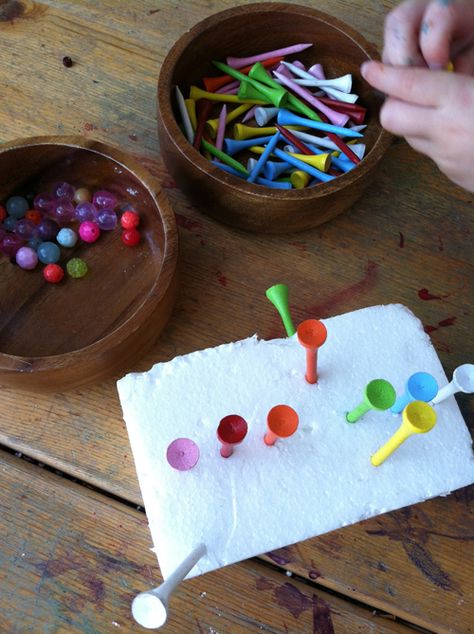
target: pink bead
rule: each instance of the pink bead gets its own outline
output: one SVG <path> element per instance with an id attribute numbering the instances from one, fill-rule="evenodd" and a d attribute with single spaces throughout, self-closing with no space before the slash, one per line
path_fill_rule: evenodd
<path id="1" fill-rule="evenodd" d="M 100 230 L 97 224 L 91 221 L 86 221 L 80 224 L 79 230 L 79 234 L 81 239 L 86 242 L 91 243 L 95 242 L 99 238 L 100 234 Z"/>

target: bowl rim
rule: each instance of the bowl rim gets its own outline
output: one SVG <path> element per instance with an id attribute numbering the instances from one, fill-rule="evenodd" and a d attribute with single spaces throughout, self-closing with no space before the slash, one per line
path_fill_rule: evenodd
<path id="1" fill-rule="evenodd" d="M 274 189 L 245 181 L 216 167 L 191 145 L 179 127 L 173 112 L 171 95 L 175 86 L 171 81 L 177 62 L 196 37 L 208 30 L 216 27 L 221 21 L 253 12 L 295 12 L 320 21 L 342 32 L 359 46 L 367 55 L 368 59 L 381 58 L 377 48 L 351 26 L 327 13 L 306 6 L 281 2 L 264 2 L 243 5 L 218 12 L 200 21 L 179 37 L 167 54 L 161 66 L 157 84 L 158 121 L 165 130 L 176 151 L 197 169 L 203 178 L 210 178 L 218 184 L 223 184 L 233 190 L 253 196 L 262 202 L 269 199 L 292 202 L 303 200 L 312 200 L 334 194 L 359 180 L 372 170 L 391 144 L 393 135 L 380 126 L 380 131 L 370 151 L 355 168 L 331 181 L 320 184 L 316 187 L 297 189 Z M 162 116 L 165 111 L 166 118 Z"/>
<path id="2" fill-rule="evenodd" d="M 0 144 L 0 155 L 19 149 L 43 146 L 62 146 L 73 149 L 85 150 L 104 157 L 114 162 L 132 174 L 143 186 L 154 201 L 162 222 L 164 238 L 163 255 L 160 268 L 148 292 L 132 314 L 104 337 L 86 346 L 58 354 L 37 356 L 15 355 L 0 351 L 0 371 L 28 372 L 33 370 L 36 374 L 43 371 L 48 373 L 86 360 L 102 350 L 105 355 L 108 350 L 117 348 L 133 334 L 154 312 L 172 285 L 176 273 L 179 248 L 176 220 L 170 203 L 159 181 L 136 159 L 127 153 L 112 145 L 77 135 L 60 135 L 56 136 L 35 136 L 13 140 Z M 160 284 L 163 273 L 167 273 L 166 284 Z M 130 328 L 131 321 L 135 323 L 134 327 Z"/>

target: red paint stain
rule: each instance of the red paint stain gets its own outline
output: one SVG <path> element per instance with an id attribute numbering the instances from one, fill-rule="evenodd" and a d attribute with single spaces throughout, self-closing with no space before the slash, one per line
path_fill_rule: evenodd
<path id="1" fill-rule="evenodd" d="M 311 580 L 315 580 L 321 576 L 321 573 L 318 571 L 314 569 L 310 569 L 308 572 L 308 575 Z"/>
<path id="2" fill-rule="evenodd" d="M 440 327 L 453 326 L 456 320 L 456 317 L 452 316 L 454 317 L 450 317 L 439 322 L 438 326 Z"/>
<path id="3" fill-rule="evenodd" d="M 189 231 L 198 231 L 202 229 L 202 224 L 199 222 L 191 219 L 179 213 L 175 212 L 175 216 L 177 225 Z"/>
<path id="4" fill-rule="evenodd" d="M 419 298 L 426 301 L 429 300 L 442 299 L 442 297 L 440 296 L 434 295 L 429 292 L 427 288 L 423 288 L 418 290 L 418 294 Z"/>
<path id="5" fill-rule="evenodd" d="M 259 577 L 256 581 L 256 589 L 260 591 L 267 590 L 273 588 L 273 584 L 267 579 L 263 577 Z"/>
<path id="6" fill-rule="evenodd" d="M 84 130 L 88 132 L 95 130 L 97 130 L 97 126 L 94 125 L 94 124 L 87 122 L 84 125 Z"/>
<path id="7" fill-rule="evenodd" d="M 455 324 L 456 318 L 457 317 L 453 316 L 440 321 L 437 326 L 427 325 L 424 326 L 424 331 L 428 334 L 429 334 L 437 330 L 441 327 L 446 327 L 451 326 Z"/>
<path id="8" fill-rule="evenodd" d="M 444 245 L 441 236 L 438 236 L 438 249 L 441 253 L 444 249 Z"/>
<path id="9" fill-rule="evenodd" d="M 399 232 L 399 246 L 400 248 L 404 248 L 404 234 L 401 232 Z"/>
<path id="10" fill-rule="evenodd" d="M 296 587 L 289 583 L 285 583 L 284 585 L 275 589 L 274 594 L 277 604 L 286 609 L 292 614 L 295 619 L 298 619 L 302 612 L 311 608 L 312 604 L 311 599 L 305 595 Z"/>
<path id="11" fill-rule="evenodd" d="M 266 555 L 276 563 L 283 566 L 291 562 L 292 560 L 292 556 L 291 551 L 287 548 L 282 548 L 277 550 L 268 552 Z"/>
<path id="12" fill-rule="evenodd" d="M 321 303 L 302 310 L 294 310 L 298 317 L 297 321 L 299 322 L 309 317 L 314 317 L 323 318 L 331 315 L 339 305 L 344 304 L 357 296 L 366 292 L 372 288 L 376 282 L 378 265 L 375 262 L 368 260 L 364 276 L 361 280 L 337 292 Z"/>
<path id="13" fill-rule="evenodd" d="M 221 273 L 223 272 L 218 271 L 216 274 L 217 278 L 219 282 L 223 287 L 227 287 L 228 281 L 227 277 L 226 276 Z"/>
<path id="14" fill-rule="evenodd" d="M 137 140 L 137 135 L 135 134 L 131 134 L 127 136 L 129 137 L 128 138 L 132 141 L 136 142 Z"/>
<path id="15" fill-rule="evenodd" d="M 198 617 L 195 617 L 196 623 L 198 627 L 199 632 L 200 634 L 204 634 L 204 632 L 200 623 L 198 619 L 196 618 Z"/>
<path id="16" fill-rule="evenodd" d="M 334 629 L 329 604 L 325 601 L 315 595 L 312 596 L 313 620 L 313 634 L 334 634 Z"/>
<path id="17" fill-rule="evenodd" d="M 299 250 L 303 252 L 305 252 L 307 251 L 307 247 L 305 243 L 301 242 L 291 242 L 293 243 L 289 243 L 294 246 Z"/>

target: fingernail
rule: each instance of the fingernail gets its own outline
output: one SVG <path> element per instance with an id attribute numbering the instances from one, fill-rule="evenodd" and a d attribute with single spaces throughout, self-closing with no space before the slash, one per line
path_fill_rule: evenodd
<path id="1" fill-rule="evenodd" d="M 361 74 L 365 79 L 370 65 L 371 63 L 370 61 L 367 61 L 363 62 L 360 68 Z"/>

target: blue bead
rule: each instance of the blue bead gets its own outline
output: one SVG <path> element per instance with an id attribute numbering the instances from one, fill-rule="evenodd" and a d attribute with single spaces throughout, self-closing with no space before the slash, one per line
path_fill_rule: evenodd
<path id="1" fill-rule="evenodd" d="M 77 233 L 73 229 L 69 228 L 63 228 L 57 233 L 56 239 L 59 244 L 64 247 L 70 248 L 74 247 L 78 239 Z"/>
<path id="2" fill-rule="evenodd" d="M 38 258 L 43 264 L 55 263 L 59 260 L 61 255 L 59 247 L 55 243 L 49 242 L 42 242 L 38 247 L 37 252 Z"/>
<path id="3" fill-rule="evenodd" d="M 16 218 L 12 216 L 8 216 L 4 221 L 3 225 L 4 229 L 8 231 L 13 232 L 17 222 Z"/>
<path id="4" fill-rule="evenodd" d="M 15 218 L 22 218 L 29 209 L 29 204 L 25 197 L 17 196 L 12 196 L 7 200 L 5 205 L 7 213 L 11 216 Z"/>
<path id="5" fill-rule="evenodd" d="M 32 237 L 28 242 L 27 244 L 28 246 L 36 251 L 37 251 L 38 248 L 41 243 L 42 245 L 42 241 L 40 238 L 36 237 Z"/>

